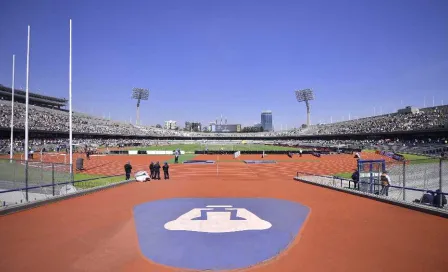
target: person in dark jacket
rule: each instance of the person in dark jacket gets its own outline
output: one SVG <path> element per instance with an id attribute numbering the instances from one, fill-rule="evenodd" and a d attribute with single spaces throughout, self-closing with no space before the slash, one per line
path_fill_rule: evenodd
<path id="1" fill-rule="evenodd" d="M 150 176 L 152 180 L 154 177 L 154 164 L 151 160 L 151 162 L 149 166 L 150 172 Z"/>
<path id="2" fill-rule="evenodd" d="M 169 179 L 169 166 L 167 162 L 165 162 L 162 168 L 163 168 L 164 176 L 165 181 L 167 179 Z"/>
<path id="3" fill-rule="evenodd" d="M 154 166 L 154 179 L 156 179 L 160 180 L 160 170 L 161 166 L 160 166 L 159 162 L 156 162 Z"/>
<path id="4" fill-rule="evenodd" d="M 354 189 L 359 189 L 359 171 L 357 170 L 355 170 L 352 175 L 351 178 L 353 180 L 354 184 Z"/>
<path id="5" fill-rule="evenodd" d="M 433 199 L 433 206 L 440 208 L 443 208 L 447 203 L 447 199 L 445 195 L 443 195 L 440 189 L 438 189 L 435 191 L 435 195 Z"/>
<path id="6" fill-rule="evenodd" d="M 132 167 L 129 161 L 128 160 L 127 164 L 124 165 L 124 168 L 126 176 L 126 180 L 129 180 L 130 179 L 130 175 L 132 171 Z"/>
<path id="7" fill-rule="evenodd" d="M 388 171 L 384 171 L 381 175 L 380 178 L 381 188 L 380 195 L 383 195 L 388 196 L 388 194 L 389 188 L 391 184 L 391 180 L 388 174 Z"/>

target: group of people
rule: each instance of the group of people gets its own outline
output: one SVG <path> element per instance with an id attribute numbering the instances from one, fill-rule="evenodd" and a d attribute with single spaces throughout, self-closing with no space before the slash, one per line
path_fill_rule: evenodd
<path id="1" fill-rule="evenodd" d="M 390 185 L 391 187 L 391 179 L 389 175 L 387 170 L 386 170 L 381 173 L 379 180 L 379 184 L 381 187 L 378 193 L 380 195 L 388 196 Z M 359 172 L 357 169 L 352 173 L 351 180 L 353 181 L 354 185 L 354 189 L 355 189 L 359 190 L 360 176 Z"/>
<path id="2" fill-rule="evenodd" d="M 158 161 L 156 163 L 152 162 L 150 163 L 149 167 L 150 171 L 150 175 L 151 179 L 156 179 L 160 180 L 160 168 L 162 168 L 164 173 L 164 180 L 169 179 L 169 166 L 167 162 L 166 161 L 162 167 L 161 167 Z"/>
<path id="3" fill-rule="evenodd" d="M 165 180 L 170 178 L 169 171 L 169 166 L 167 162 L 165 162 L 163 166 L 160 166 L 160 164 L 157 160 L 157 162 L 151 162 L 149 166 L 150 172 L 150 179 L 155 179 L 160 180 L 160 171 L 161 167 L 163 169 L 164 177 Z M 129 161 L 124 165 L 125 174 L 126 176 L 126 180 L 129 180 L 132 172 L 132 166 Z"/>

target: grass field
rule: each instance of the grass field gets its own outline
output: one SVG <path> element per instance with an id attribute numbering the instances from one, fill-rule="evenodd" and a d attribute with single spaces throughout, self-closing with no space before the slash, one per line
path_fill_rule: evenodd
<path id="1" fill-rule="evenodd" d="M 339 177 L 347 179 L 351 179 L 352 173 L 353 172 L 341 172 L 343 173 L 337 173 L 332 175 L 338 177 Z"/>
<path id="2" fill-rule="evenodd" d="M 404 156 L 405 160 L 410 162 L 412 164 L 423 164 L 434 163 L 438 163 L 439 161 L 439 159 L 421 155 L 408 154 L 404 153 L 399 155 Z"/>
<path id="3" fill-rule="evenodd" d="M 225 145 L 212 145 L 190 144 L 176 144 L 172 145 L 155 146 L 139 147 L 133 147 L 129 149 L 149 150 L 170 151 L 174 150 L 179 149 L 186 152 L 192 152 L 196 151 L 205 150 L 207 147 L 209 151 L 216 150 L 220 150 L 222 147 L 224 150 L 245 151 L 273 151 L 298 150 L 298 148 L 266 145 L 256 144 L 247 144 Z"/>
<path id="4" fill-rule="evenodd" d="M 101 186 L 107 185 L 113 183 L 114 183 L 126 180 L 124 175 L 106 177 L 98 175 L 93 175 L 81 173 L 77 173 L 74 177 L 75 185 L 76 188 L 81 189 L 86 189 Z M 86 181 L 82 181 L 80 180 L 88 180 Z M 75 182 L 77 181 L 81 181 L 81 182 Z"/>
<path id="5" fill-rule="evenodd" d="M 185 155 L 180 155 L 178 159 L 178 163 L 183 163 L 185 161 L 192 160 L 198 155 L 194 154 L 183 154 Z M 166 161 L 170 164 L 174 163 L 174 156 L 172 159 Z M 160 164 L 163 164 L 163 162 L 160 162 Z"/>

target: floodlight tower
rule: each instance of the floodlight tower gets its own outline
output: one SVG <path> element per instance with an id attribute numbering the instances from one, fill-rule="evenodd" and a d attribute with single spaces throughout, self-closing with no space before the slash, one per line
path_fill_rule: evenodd
<path id="1" fill-rule="evenodd" d="M 311 125 L 310 124 L 310 106 L 309 101 L 314 100 L 314 94 L 312 90 L 310 89 L 306 89 L 302 90 L 299 90 L 295 91 L 296 98 L 298 102 L 305 102 L 307 110 L 307 126 Z"/>
<path id="2" fill-rule="evenodd" d="M 132 99 L 136 99 L 137 101 L 136 120 L 136 125 L 139 125 L 140 123 L 139 111 L 140 103 L 141 100 L 148 100 L 149 96 L 149 89 L 135 88 L 132 91 Z"/>

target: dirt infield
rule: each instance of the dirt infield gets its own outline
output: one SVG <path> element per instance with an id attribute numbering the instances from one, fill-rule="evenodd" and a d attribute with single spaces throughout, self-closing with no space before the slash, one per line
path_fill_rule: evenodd
<path id="1" fill-rule="evenodd" d="M 322 174 L 350 171 L 356 166 L 356 160 L 350 155 L 335 155 L 318 158 L 308 155 L 291 159 L 286 156 L 270 155 L 264 159 L 279 160 L 278 164 L 262 165 L 249 165 L 242 163 L 242 159 L 262 159 L 256 155 L 243 155 L 236 160 L 230 155 L 201 155 L 194 159 L 219 160 L 215 165 L 171 165 L 171 180 L 131 184 L 67 200 L 6 216 L 0 217 L 0 270 L 9 271 L 184 271 L 156 264 L 144 257 L 140 250 L 132 208 L 144 202 L 170 198 L 191 197 L 261 197 L 290 200 L 309 207 L 311 211 L 305 225 L 289 248 L 275 258 L 244 271 L 445 271 L 448 264 L 443 245 L 448 242 L 448 220 L 383 203 L 297 182 L 292 179 L 296 171 L 312 172 Z M 85 163 L 86 171 L 93 174 L 122 173 L 123 164 L 130 160 L 136 170 L 147 169 L 149 162 L 153 160 L 165 161 L 173 156 L 118 156 L 94 157 Z M 380 158 L 374 154 L 363 154 L 363 158 Z"/>

